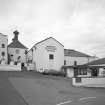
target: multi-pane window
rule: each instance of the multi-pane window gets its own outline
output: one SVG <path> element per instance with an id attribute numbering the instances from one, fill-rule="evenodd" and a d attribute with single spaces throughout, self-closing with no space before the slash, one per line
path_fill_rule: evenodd
<path id="1" fill-rule="evenodd" d="M 5 44 L 2 44 L 2 48 L 5 48 Z"/>
<path id="2" fill-rule="evenodd" d="M 87 70 L 85 69 L 78 69 L 78 75 L 87 75 Z"/>
<path id="3" fill-rule="evenodd" d="M 52 60 L 54 59 L 54 55 L 53 54 L 49 54 L 49 59 Z"/>

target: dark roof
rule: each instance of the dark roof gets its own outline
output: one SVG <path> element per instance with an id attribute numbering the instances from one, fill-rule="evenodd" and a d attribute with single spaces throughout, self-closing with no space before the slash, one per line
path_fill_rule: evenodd
<path id="1" fill-rule="evenodd" d="M 14 41 L 7 46 L 10 48 L 18 48 L 25 49 L 29 49 L 20 42 L 18 41 Z"/>
<path id="2" fill-rule="evenodd" d="M 78 57 L 92 57 L 89 55 L 85 54 L 81 52 L 70 49 L 64 49 L 64 54 L 65 56 Z"/>
<path id="3" fill-rule="evenodd" d="M 96 60 L 86 64 L 84 65 L 100 65 L 105 64 L 105 58 L 101 58 L 101 59 Z"/>
<path id="4" fill-rule="evenodd" d="M 35 44 L 36 45 L 45 41 L 51 38 L 64 47 L 61 43 L 54 38 L 52 37 L 48 37 L 50 38 L 47 38 Z"/>

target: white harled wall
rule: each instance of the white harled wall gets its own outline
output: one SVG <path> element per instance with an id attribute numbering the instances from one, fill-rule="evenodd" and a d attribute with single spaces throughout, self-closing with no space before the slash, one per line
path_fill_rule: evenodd
<path id="1" fill-rule="evenodd" d="M 0 33 L 0 61 L 2 58 L 2 52 L 5 52 L 5 56 L 4 57 L 7 63 L 8 58 L 7 53 L 8 38 L 7 35 L 4 35 Z M 2 44 L 5 44 L 5 48 L 2 48 Z"/>
<path id="2" fill-rule="evenodd" d="M 15 61 L 17 61 L 17 59 L 20 55 L 21 57 L 21 62 L 26 62 L 26 58 L 25 51 L 27 49 L 15 48 L 8 48 L 8 53 L 9 55 L 13 55 L 14 62 Z M 17 55 L 16 50 L 19 50 L 19 53 Z"/>
<path id="3" fill-rule="evenodd" d="M 39 70 L 45 68 L 43 69 L 51 70 L 51 69 L 59 71 L 60 69 L 61 71 L 61 68 L 64 64 L 64 47 L 56 41 L 54 39 L 50 38 L 50 39 L 44 41 L 38 44 L 34 47 L 33 48 L 33 54 L 31 53 L 33 57 L 33 61 L 36 65 L 36 69 Z M 56 50 L 54 52 L 52 51 L 47 51 L 46 48 L 47 47 L 49 46 L 53 46 Z M 54 56 L 54 60 L 49 60 L 49 54 L 53 54 Z"/>

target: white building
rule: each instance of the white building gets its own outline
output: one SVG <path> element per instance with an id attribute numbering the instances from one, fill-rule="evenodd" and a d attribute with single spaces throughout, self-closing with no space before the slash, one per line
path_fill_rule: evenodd
<path id="1" fill-rule="evenodd" d="M 11 43 L 8 45 L 8 49 L 9 59 L 10 61 L 19 62 L 24 62 L 22 63 L 26 62 L 26 58 L 27 60 L 26 55 L 27 47 L 26 47 L 18 40 L 18 36 L 19 32 L 17 31 L 12 32 L 14 33 L 14 38 L 13 38 Z"/>
<path id="2" fill-rule="evenodd" d="M 86 69 L 82 67 L 80 66 L 86 64 L 93 61 L 97 60 L 99 58 L 92 56 L 88 55 L 81 52 L 69 49 L 64 49 L 64 64 L 63 69 L 64 67 L 67 73 L 67 76 L 72 78 L 73 76 L 74 78 L 75 73 L 74 72 L 74 68 L 77 64 L 78 66 L 77 67 L 80 65 L 79 69 L 77 74 L 81 76 L 81 75 L 87 77 L 85 76 L 90 76 L 90 72 L 87 72 L 87 69 Z M 82 68 L 82 70 L 80 69 Z"/>
<path id="3" fill-rule="evenodd" d="M 36 69 L 40 71 L 41 70 L 43 69 L 48 70 L 57 70 L 57 71 L 61 70 L 61 68 L 64 64 L 64 46 L 59 42 L 55 39 L 51 37 L 48 38 L 42 41 L 37 43 L 29 50 L 28 55 L 28 59 L 31 60 L 32 60 L 32 62 L 36 65 Z"/>
<path id="4" fill-rule="evenodd" d="M 71 66 L 75 64 L 76 63 L 78 65 L 80 65 L 88 63 L 97 59 L 99 58 L 92 56 L 91 56 L 78 51 L 73 50 L 69 49 L 64 49 L 64 61 L 65 65 L 67 65 Z"/>
<path id="5" fill-rule="evenodd" d="M 2 60 L 6 60 L 5 61 L 6 64 L 8 60 L 7 51 L 8 39 L 7 35 L 2 35 L 4 34 L 0 33 L 0 62 L 1 64 Z"/>

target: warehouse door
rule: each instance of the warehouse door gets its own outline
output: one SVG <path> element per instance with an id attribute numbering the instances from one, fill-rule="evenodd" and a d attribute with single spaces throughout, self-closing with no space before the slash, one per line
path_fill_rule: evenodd
<path id="1" fill-rule="evenodd" d="M 49 54 L 49 70 L 54 70 L 54 55 L 53 54 Z"/>

